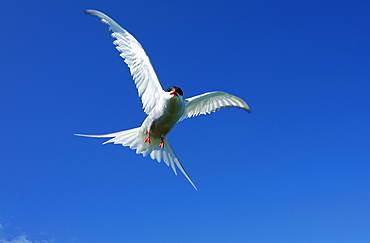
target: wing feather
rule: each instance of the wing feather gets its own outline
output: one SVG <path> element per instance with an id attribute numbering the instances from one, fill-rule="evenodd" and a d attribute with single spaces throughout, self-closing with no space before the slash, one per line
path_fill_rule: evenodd
<path id="1" fill-rule="evenodd" d="M 197 116 L 201 114 L 209 114 L 216 111 L 221 109 L 220 108 L 230 107 L 234 106 L 235 107 L 241 108 L 249 112 L 250 112 L 249 106 L 247 105 L 245 101 L 238 97 L 224 92 L 210 92 L 189 98 L 185 100 L 185 110 L 183 116 L 178 120 L 180 121 L 188 118 Z"/>
<path id="2" fill-rule="evenodd" d="M 159 97 L 159 93 L 164 92 L 162 87 L 154 70 L 149 58 L 140 43 L 129 33 L 108 16 L 96 10 L 86 10 L 85 13 L 101 18 L 101 22 L 109 26 L 108 29 L 113 32 L 111 36 L 116 40 L 112 43 L 116 45 L 116 49 L 121 53 L 120 55 L 128 66 L 135 82 L 138 91 L 138 95 L 142 98 L 144 113 L 149 114 L 156 104 Z"/>

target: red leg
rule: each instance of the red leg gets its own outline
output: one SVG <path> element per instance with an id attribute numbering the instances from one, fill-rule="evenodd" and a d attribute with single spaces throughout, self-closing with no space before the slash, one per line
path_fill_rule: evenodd
<path id="1" fill-rule="evenodd" d="M 161 138 L 161 142 L 159 146 L 160 147 L 163 149 L 164 149 L 164 143 L 163 138 Z"/>
<path id="2" fill-rule="evenodd" d="M 150 144 L 151 143 L 150 138 L 150 130 L 148 133 L 148 137 L 146 138 L 144 142 L 148 142 Z"/>

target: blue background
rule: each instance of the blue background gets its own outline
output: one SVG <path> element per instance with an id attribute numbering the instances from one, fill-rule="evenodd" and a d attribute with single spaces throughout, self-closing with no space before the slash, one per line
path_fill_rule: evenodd
<path id="1" fill-rule="evenodd" d="M 0 135 L 0 242 L 281 242 L 370 242 L 370 128 L 369 124 L 370 102 L 370 5 L 369 1 L 143 1 L 10 1 L 0 0 Z M 136 37 L 147 51 L 164 89 L 172 85 L 181 86 L 185 98 L 209 91 L 225 91 L 243 98 L 250 106 L 252 113 L 234 108 L 186 120 L 178 124 L 168 137 L 174 150 L 199 191 L 195 191 L 183 175 L 176 176 L 166 165 L 135 154 L 132 150 L 116 145 L 100 145 L 106 140 L 75 137 L 74 133 L 98 134 L 118 131 L 140 126 L 145 116 L 128 68 L 115 49 L 109 31 L 96 18 L 84 15 L 85 9 L 96 9 L 105 13 Z"/>

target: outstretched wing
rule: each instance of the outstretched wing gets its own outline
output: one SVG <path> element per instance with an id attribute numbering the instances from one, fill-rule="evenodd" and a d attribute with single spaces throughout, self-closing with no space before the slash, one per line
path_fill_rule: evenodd
<path id="1" fill-rule="evenodd" d="M 128 66 L 135 82 L 139 96 L 142 100 L 144 113 L 149 114 L 156 104 L 161 92 L 164 92 L 163 89 L 153 68 L 149 58 L 140 43 L 129 33 L 108 16 L 96 10 L 86 10 L 84 14 L 89 14 L 100 18 L 101 22 L 109 26 L 108 29 L 113 32 L 111 36 L 116 39 L 113 43 L 116 45 L 116 49 L 122 53 L 120 55 Z"/>
<path id="2" fill-rule="evenodd" d="M 224 92 L 209 92 L 200 95 L 185 99 L 185 110 L 182 116 L 179 121 L 202 114 L 209 114 L 216 111 L 221 109 L 219 108 L 231 107 L 235 106 L 236 107 L 241 108 L 249 112 L 251 112 L 248 106 L 245 101 L 238 97 Z"/>

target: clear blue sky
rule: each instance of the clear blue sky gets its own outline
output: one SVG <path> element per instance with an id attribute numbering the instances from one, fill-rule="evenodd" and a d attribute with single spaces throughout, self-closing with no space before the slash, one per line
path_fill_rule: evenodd
<path id="1" fill-rule="evenodd" d="M 0 135 L 0 243 L 77 242 L 99 243 L 104 242 L 240 242 L 308 243 L 313 242 L 370 242 L 370 1 L 157 1 L 10 1 L 0 0 Z M 76 137 L 74 133 L 100 134 L 138 127 L 145 118 L 142 105 L 127 67 L 115 49 L 106 27 L 95 18 L 84 14 L 85 9 L 95 9 L 106 13 L 137 38 L 147 52 L 164 88 L 174 85 L 181 87 L 186 98 L 209 91 L 225 91 L 243 98 L 250 106 L 252 113 L 234 108 L 186 120 L 178 124 L 168 137 L 174 150 L 199 191 L 195 190 L 182 174 L 176 175 L 166 165 L 138 155 L 133 151 L 118 145 L 100 145 L 105 140 Z"/>

